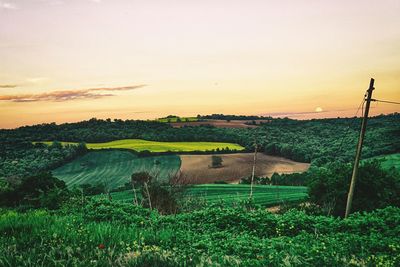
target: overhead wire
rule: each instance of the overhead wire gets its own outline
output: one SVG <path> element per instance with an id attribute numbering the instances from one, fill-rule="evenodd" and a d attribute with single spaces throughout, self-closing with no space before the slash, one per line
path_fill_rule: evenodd
<path id="1" fill-rule="evenodd" d="M 391 101 L 381 100 L 375 99 L 371 99 L 371 101 L 378 102 L 386 103 L 393 104 L 400 104 L 400 102 Z"/>
<path id="2" fill-rule="evenodd" d="M 336 158 L 338 154 L 342 151 L 342 147 L 345 139 L 349 133 L 349 132 L 355 121 L 357 121 L 356 119 L 352 120 L 351 118 L 349 122 L 345 131 L 346 131 L 342 138 L 340 143 L 339 148 L 340 149 L 336 150 L 335 157 Z M 365 100 L 367 93 L 368 92 L 366 92 L 363 97 L 361 102 L 360 103 L 354 116 L 352 117 L 357 117 L 357 115 L 360 110 L 361 107 L 362 109 L 361 114 L 361 118 L 364 114 L 364 108 Z"/>
<path id="3" fill-rule="evenodd" d="M 341 152 L 344 140 L 347 136 L 351 128 L 356 120 L 350 120 L 346 131 L 342 138 L 341 142 L 338 149 L 335 154 L 335 158 Z M 366 92 L 358 108 L 357 109 L 356 114 L 353 116 L 356 117 L 361 107 L 361 117 L 365 116 L 364 115 L 364 106 L 366 101 L 365 99 L 367 95 L 367 92 Z M 371 101 L 384 103 L 395 104 L 400 104 L 400 102 L 390 101 L 385 100 L 371 99 Z"/>

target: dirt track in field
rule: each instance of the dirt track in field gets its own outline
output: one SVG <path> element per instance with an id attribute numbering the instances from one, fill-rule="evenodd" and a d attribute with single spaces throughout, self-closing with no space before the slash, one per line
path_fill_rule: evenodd
<path id="1" fill-rule="evenodd" d="M 249 120 L 232 120 L 228 122 L 229 121 L 223 120 L 207 120 L 205 121 L 185 122 L 180 122 L 170 123 L 173 127 L 178 128 L 185 126 L 193 126 L 206 125 L 210 125 L 221 128 L 254 128 L 258 126 L 256 125 L 249 125 L 245 123 L 250 123 L 253 121 Z M 260 124 L 262 122 L 268 122 L 268 120 L 255 120 L 256 124 Z"/>
<path id="2" fill-rule="evenodd" d="M 217 168 L 211 168 L 211 155 L 181 155 L 181 176 L 184 183 L 193 184 L 199 184 L 212 183 L 216 181 L 225 181 L 234 183 L 245 177 L 251 176 L 254 153 L 237 153 L 235 154 L 220 154 L 223 161 L 223 167 Z M 256 176 L 271 177 L 273 173 L 293 173 L 306 171 L 309 167 L 309 163 L 300 163 L 280 157 L 270 156 L 262 154 L 258 154 L 257 159 Z"/>

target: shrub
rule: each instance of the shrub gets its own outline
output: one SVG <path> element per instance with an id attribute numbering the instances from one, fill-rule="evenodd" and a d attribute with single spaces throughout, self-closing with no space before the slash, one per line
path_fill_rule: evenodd
<path id="1" fill-rule="evenodd" d="M 394 170 L 383 170 L 378 161 L 371 161 L 366 163 L 359 168 L 359 172 L 355 188 L 352 211 L 368 211 L 379 208 L 385 207 L 389 205 L 400 206 L 400 174 Z M 344 214 L 351 177 L 353 167 L 349 164 L 334 163 L 325 168 L 320 168 L 311 173 L 309 185 L 310 190 L 309 192 L 310 200 L 320 206 L 330 210 L 328 213 L 339 216 Z"/>

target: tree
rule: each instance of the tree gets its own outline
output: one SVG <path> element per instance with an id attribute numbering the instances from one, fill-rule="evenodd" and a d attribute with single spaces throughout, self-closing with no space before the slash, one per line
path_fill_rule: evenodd
<path id="1" fill-rule="evenodd" d="M 79 187 L 81 188 L 83 195 L 87 196 L 91 196 L 99 194 L 105 193 L 106 191 L 105 185 L 102 183 L 99 183 L 95 184 L 81 184 Z"/>
<path id="2" fill-rule="evenodd" d="M 13 185 L 13 184 L 6 182 L 1 184 L 0 195 L 0 204 L 4 206 L 22 206 L 38 208 L 42 207 L 50 209 L 54 209 L 59 208 L 61 204 L 69 198 L 69 192 L 64 182 L 53 177 L 51 173 L 43 173 L 36 175 L 22 178 L 19 182 Z"/>
<path id="3" fill-rule="evenodd" d="M 353 202 L 353 211 L 368 211 L 379 208 L 385 207 L 389 205 L 400 206 L 400 174 L 395 170 L 383 170 L 378 161 L 371 161 L 360 166 L 357 186 L 355 190 Z M 346 203 L 347 191 L 350 183 L 352 166 L 350 164 L 334 163 L 326 167 L 313 170 L 310 174 L 309 183 L 308 182 L 310 201 L 325 209 L 326 213 L 338 216 L 343 216 L 345 211 Z"/>
<path id="4" fill-rule="evenodd" d="M 153 178 L 149 173 L 145 172 L 135 172 L 137 173 L 133 173 L 131 177 L 132 184 L 134 190 L 134 185 L 137 184 L 140 186 L 144 187 L 143 193 L 144 191 L 144 196 L 147 198 L 150 209 L 152 209 L 151 195 L 150 194 L 148 184 L 152 179 Z M 135 196 L 137 199 L 136 193 Z"/>
<path id="5" fill-rule="evenodd" d="M 211 164 L 212 168 L 217 168 L 222 167 L 222 161 L 223 163 L 222 157 L 214 155 L 212 155 L 211 158 Z"/>

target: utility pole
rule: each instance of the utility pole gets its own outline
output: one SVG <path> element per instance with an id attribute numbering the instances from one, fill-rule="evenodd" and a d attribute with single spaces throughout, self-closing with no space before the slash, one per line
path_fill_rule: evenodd
<path id="1" fill-rule="evenodd" d="M 253 192 L 253 188 L 255 173 L 256 167 L 257 155 L 258 151 L 257 136 L 255 136 L 255 143 L 254 141 L 255 148 L 253 161 L 252 172 L 251 181 L 250 194 L 250 198 L 252 198 Z"/>
<path id="2" fill-rule="evenodd" d="M 370 105 L 373 89 L 374 91 L 374 80 L 375 79 L 371 78 L 368 90 L 367 89 L 366 100 L 365 98 L 366 103 L 365 110 L 362 122 L 360 134 L 358 142 L 354 165 L 353 169 L 351 182 L 348 194 L 346 207 L 345 218 L 346 218 L 350 215 L 354 191 L 355 186 L 358 172 L 359 162 L 361 157 L 362 147 L 364 139 L 367 123 Z"/>

